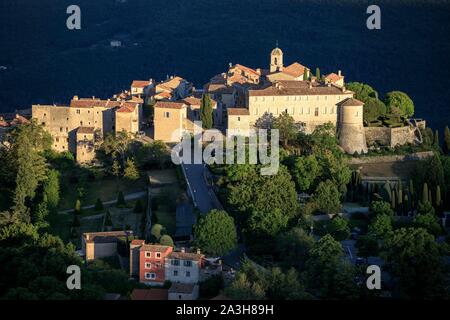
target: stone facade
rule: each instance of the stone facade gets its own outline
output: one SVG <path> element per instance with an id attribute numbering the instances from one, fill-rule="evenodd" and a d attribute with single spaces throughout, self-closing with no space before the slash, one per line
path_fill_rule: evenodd
<path id="1" fill-rule="evenodd" d="M 393 147 L 410 143 L 411 144 L 415 142 L 415 137 L 414 130 L 408 126 L 396 128 L 382 127 L 365 127 L 364 129 L 368 146 L 372 145 L 376 143 L 386 146 Z"/>
<path id="2" fill-rule="evenodd" d="M 129 133 L 136 133 L 139 129 L 139 120 L 142 110 L 141 103 L 126 101 L 103 100 L 94 98 L 90 99 L 80 99 L 75 96 L 68 106 L 46 105 L 32 105 L 32 118 L 36 119 L 38 123 L 43 125 L 46 130 L 53 136 L 53 149 L 59 152 L 69 151 L 75 154 L 80 150 L 77 135 L 78 128 L 83 127 L 93 128 L 94 132 L 98 132 L 100 140 L 105 135 L 118 129 L 127 131 Z M 84 156 L 76 157 L 80 159 L 87 160 Z M 118 120 L 116 114 L 120 114 Z M 83 135 L 83 141 L 85 140 Z"/>

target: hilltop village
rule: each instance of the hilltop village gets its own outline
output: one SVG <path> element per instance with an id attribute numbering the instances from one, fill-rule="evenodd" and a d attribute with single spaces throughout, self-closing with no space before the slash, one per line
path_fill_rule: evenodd
<path id="1" fill-rule="evenodd" d="M 115 95 L 107 100 L 74 96 L 69 105 L 32 105 L 32 117 L 45 127 L 54 139 L 53 147 L 57 152 L 69 151 L 75 154 L 79 163 L 90 163 L 95 157 L 95 149 L 100 145 L 99 141 L 108 133 L 124 131 L 134 136 L 138 134 L 147 135 L 152 139 L 168 143 L 181 141 L 182 132 L 194 132 L 194 121 L 200 121 L 202 96 L 209 95 L 212 109 L 213 126 L 221 130 L 226 134 L 227 130 L 240 135 L 248 136 L 249 129 L 258 127 L 285 112 L 297 123 L 299 131 L 311 134 L 317 126 L 330 123 L 335 127 L 338 134 L 340 146 L 349 154 L 367 154 L 368 146 L 378 140 L 392 147 L 414 142 L 417 138 L 417 124 L 410 124 L 401 129 L 374 129 L 363 124 L 364 102 L 355 98 L 355 93 L 346 87 L 343 74 L 339 71 L 322 76 L 312 74 L 310 69 L 297 62 L 285 66 L 282 49 L 276 47 L 270 54 L 270 62 L 267 68 L 253 69 L 239 64 L 231 65 L 226 72 L 216 75 L 201 89 L 197 89 L 189 81 L 175 75 L 158 83 L 153 80 L 136 80 L 131 83 L 130 89 Z M 149 109 L 145 112 L 151 116 L 144 117 L 144 109 Z M 420 121 L 420 126 L 424 129 L 424 122 Z"/>
<path id="2" fill-rule="evenodd" d="M 450 130 L 446 127 L 443 144 L 423 119 L 414 119 L 414 103 L 405 92 L 392 91 L 381 96 L 372 86 L 357 82 L 347 82 L 341 70 L 325 74 L 296 62 L 287 63 L 283 51 L 277 47 L 268 54 L 267 65 L 257 69 L 230 63 L 227 70 L 214 76 L 200 89 L 180 76 L 169 76 L 164 80 L 133 80 L 129 88 L 108 98 L 74 96 L 67 105 L 32 105 L 31 109 L 0 115 L 0 162 L 0 257 L 5 281 L 0 283 L 0 299 L 129 299 L 133 300 L 254 299 L 353 299 L 402 298 L 407 299 L 449 297 L 450 225 Z M 278 129 L 280 134 L 279 170 L 273 175 L 260 175 L 260 164 L 184 163 L 177 165 L 171 161 L 170 147 L 180 142 L 184 134 L 215 128 L 225 137 L 249 136 L 254 129 Z M 81 290 L 66 290 L 66 266 L 76 264 L 82 268 L 84 282 Z M 373 289 L 366 286 L 369 265 L 380 266 L 382 288 Z"/>

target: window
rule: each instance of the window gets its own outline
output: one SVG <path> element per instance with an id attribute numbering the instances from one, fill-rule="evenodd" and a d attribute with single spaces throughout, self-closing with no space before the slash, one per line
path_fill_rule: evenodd
<path id="1" fill-rule="evenodd" d="M 151 258 L 151 252 L 145 252 L 146 259 L 147 258 Z"/>
<path id="2" fill-rule="evenodd" d="M 237 121 L 240 121 L 240 117 L 239 118 L 238 116 Z"/>
<path id="3" fill-rule="evenodd" d="M 175 259 L 173 259 L 172 261 L 171 259 L 171 264 L 175 266 L 178 266 L 179 264 L 179 260 Z"/>
<path id="4" fill-rule="evenodd" d="M 80 110 L 78 108 L 76 112 L 78 114 L 80 114 Z"/>
<path id="5" fill-rule="evenodd" d="M 57 141 L 55 142 L 59 142 L 59 138 L 54 139 Z"/>
<path id="6" fill-rule="evenodd" d="M 44 118 L 46 115 L 46 113 L 44 113 Z"/>
<path id="7" fill-rule="evenodd" d="M 317 106 L 315 109 L 315 115 L 316 117 L 319 116 L 319 109 Z"/>
<path id="8" fill-rule="evenodd" d="M 154 273 L 145 273 L 145 279 L 149 280 L 153 280 L 156 279 L 156 274 Z"/>
<path id="9" fill-rule="evenodd" d="M 185 260 L 183 264 L 184 264 L 185 267 L 191 267 L 192 265 L 192 261 L 188 260 Z"/>
<path id="10" fill-rule="evenodd" d="M 186 271 L 186 277 L 190 277 L 191 276 L 191 272 L 190 271 Z"/>
<path id="11" fill-rule="evenodd" d="M 176 276 L 174 277 L 178 276 L 178 271 L 176 270 L 173 271 L 173 276 Z"/>
<path id="12" fill-rule="evenodd" d="M 44 122 L 42 122 L 42 124 L 44 127 L 46 123 Z"/>
<path id="13" fill-rule="evenodd" d="M 170 112 L 164 112 L 164 118 L 169 118 L 170 116 Z"/>
<path id="14" fill-rule="evenodd" d="M 80 126 L 83 126 L 83 121 L 80 121 Z"/>
<path id="15" fill-rule="evenodd" d="M 156 252 L 156 258 L 161 258 L 161 253 L 160 252 Z"/>
<path id="16" fill-rule="evenodd" d="M 145 268 L 147 269 L 151 269 L 151 263 L 147 262 L 145 264 Z"/>

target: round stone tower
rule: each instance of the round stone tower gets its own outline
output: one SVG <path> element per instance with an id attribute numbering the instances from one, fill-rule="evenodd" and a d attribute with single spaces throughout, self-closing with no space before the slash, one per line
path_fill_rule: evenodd
<path id="1" fill-rule="evenodd" d="M 363 109 L 364 103 L 354 98 L 349 98 L 339 103 L 340 113 L 338 126 L 339 143 L 346 153 L 351 154 L 357 153 L 362 154 L 368 151 L 364 129 L 363 122 Z"/>
<path id="2" fill-rule="evenodd" d="M 270 71 L 271 73 L 279 71 L 282 71 L 283 67 L 283 54 L 282 50 L 277 47 L 271 51 L 270 60 Z"/>

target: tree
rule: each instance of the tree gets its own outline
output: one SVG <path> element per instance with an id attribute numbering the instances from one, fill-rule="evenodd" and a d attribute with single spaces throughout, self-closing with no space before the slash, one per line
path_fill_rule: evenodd
<path id="1" fill-rule="evenodd" d="M 340 199 L 341 195 L 335 184 L 331 180 L 327 180 L 324 182 L 320 182 L 318 188 L 317 188 L 313 197 L 313 200 L 316 204 L 318 209 L 323 212 L 329 214 L 337 214 L 341 209 L 341 204 Z"/>
<path id="2" fill-rule="evenodd" d="M 111 214 L 109 210 L 107 210 L 105 215 L 104 222 L 104 226 L 107 227 L 111 227 L 113 225 L 112 222 Z"/>
<path id="3" fill-rule="evenodd" d="M 46 224 L 45 222 L 49 214 L 48 205 L 47 201 L 43 200 L 36 207 L 33 211 L 32 216 L 32 220 L 33 224 L 40 226 L 45 226 Z"/>
<path id="4" fill-rule="evenodd" d="M 126 163 L 125 162 L 125 155 L 131 143 L 131 139 L 128 133 L 124 130 L 116 133 L 111 133 L 107 134 L 101 147 L 101 148 L 105 153 L 106 155 L 110 155 L 114 158 L 120 157 L 122 164 Z"/>
<path id="5" fill-rule="evenodd" d="M 440 149 L 439 135 L 439 131 L 437 130 L 436 129 L 434 136 L 433 146 L 438 149 Z"/>
<path id="6" fill-rule="evenodd" d="M 314 244 L 310 252 L 310 257 L 306 263 L 307 278 L 308 284 L 308 291 L 313 293 L 320 298 L 355 298 L 354 277 L 352 268 L 343 262 L 343 250 L 341 244 L 335 240 L 331 235 L 327 234 Z"/>
<path id="7" fill-rule="evenodd" d="M 119 191 L 116 205 L 118 208 L 122 208 L 126 206 L 126 204 L 124 196 L 122 191 Z"/>
<path id="8" fill-rule="evenodd" d="M 358 251 L 358 256 L 362 257 L 367 258 L 371 256 L 377 256 L 379 252 L 379 248 L 378 241 L 373 235 L 365 235 L 358 238 L 356 243 L 356 247 Z"/>
<path id="9" fill-rule="evenodd" d="M 369 225 L 368 230 L 368 234 L 373 237 L 379 239 L 384 239 L 391 233 L 393 229 L 392 224 L 392 217 L 385 214 L 382 214 L 375 216 L 371 224 Z"/>
<path id="10" fill-rule="evenodd" d="M 429 198 L 428 186 L 427 183 L 425 183 L 423 184 L 422 199 L 422 203 L 428 203 L 430 199 Z"/>
<path id="11" fill-rule="evenodd" d="M 260 300 L 264 298 L 265 294 L 264 290 L 259 283 L 251 283 L 248 279 L 247 275 L 242 272 L 238 272 L 235 278 L 232 282 L 230 286 L 226 287 L 225 292 L 226 296 L 234 299 L 241 300 Z"/>
<path id="12" fill-rule="evenodd" d="M 276 235 L 287 226 L 288 221 L 289 217 L 283 214 L 279 209 L 276 209 L 272 211 L 262 211 L 264 212 L 253 211 L 250 215 L 248 226 L 253 235 L 260 235 L 268 237 L 272 237 Z"/>
<path id="13" fill-rule="evenodd" d="M 380 100 L 375 98 L 369 97 L 368 97 L 364 103 L 363 111 L 363 115 L 364 121 L 368 122 L 373 121 L 386 114 L 386 105 Z"/>
<path id="14" fill-rule="evenodd" d="M 60 197 L 60 188 L 59 179 L 60 175 L 58 171 L 51 169 L 53 170 L 49 170 L 47 174 L 47 178 L 44 183 L 43 187 L 43 191 L 44 197 L 45 197 L 49 208 L 52 209 L 56 209 L 59 203 Z"/>
<path id="15" fill-rule="evenodd" d="M 342 241 L 349 238 L 350 236 L 350 229 L 346 220 L 340 216 L 337 216 L 333 217 L 328 225 L 328 229 L 327 229 L 334 239 L 338 241 Z"/>
<path id="16" fill-rule="evenodd" d="M 150 232 L 153 237 L 154 237 L 156 241 L 159 241 L 161 237 L 164 233 L 165 232 L 165 228 L 160 224 L 153 224 Z"/>
<path id="17" fill-rule="evenodd" d="M 75 204 L 74 213 L 77 214 L 81 214 L 81 210 L 82 210 L 81 206 L 81 202 L 80 199 L 77 199 Z"/>
<path id="18" fill-rule="evenodd" d="M 234 223 L 234 219 L 224 211 L 214 209 L 207 214 L 206 216 L 202 217 L 194 227 L 194 232 L 197 244 L 204 251 L 212 255 L 220 256 L 224 255 L 236 247 L 237 243 L 237 235 Z"/>
<path id="19" fill-rule="evenodd" d="M 410 97 L 406 93 L 399 91 L 393 91 L 386 94 L 385 101 L 386 106 L 389 113 L 398 114 L 402 116 L 411 117 L 414 113 L 414 104 Z"/>
<path id="20" fill-rule="evenodd" d="M 317 80 L 320 80 L 321 79 L 321 75 L 320 68 L 317 67 L 316 70 L 316 74 L 315 75 Z"/>
<path id="21" fill-rule="evenodd" d="M 139 177 L 139 172 L 136 167 L 133 159 L 127 159 L 125 165 L 124 173 L 124 177 L 130 180 L 137 180 Z"/>
<path id="22" fill-rule="evenodd" d="M 387 240 L 383 249 L 383 255 L 388 263 L 392 264 L 392 275 L 398 279 L 398 284 L 399 294 L 401 298 L 417 299 L 428 299 L 439 298 L 445 296 L 445 284 L 442 260 L 439 253 L 439 249 L 434 237 L 421 228 L 402 228 L 395 231 Z"/>
<path id="23" fill-rule="evenodd" d="M 307 81 L 309 79 L 308 75 L 308 71 L 307 68 L 304 68 L 303 77 L 303 81 Z"/>
<path id="24" fill-rule="evenodd" d="M 377 216 L 378 215 L 386 215 L 391 217 L 395 214 L 394 213 L 389 203 L 388 203 L 384 201 L 373 201 L 370 207 L 370 211 L 373 215 Z"/>
<path id="25" fill-rule="evenodd" d="M 96 210 L 94 211 L 102 211 L 104 208 L 103 204 L 100 198 L 97 198 L 94 209 Z"/>
<path id="26" fill-rule="evenodd" d="M 309 258 L 309 253 L 314 244 L 314 238 L 306 233 L 302 228 L 296 227 L 288 231 L 281 233 L 277 236 L 276 241 L 276 248 L 277 252 L 281 258 L 287 265 L 292 266 L 303 267 L 305 262 Z"/>
<path id="27" fill-rule="evenodd" d="M 112 166 L 112 173 L 117 179 L 120 175 L 121 171 L 121 167 L 119 161 L 116 159 L 114 159 Z"/>
<path id="28" fill-rule="evenodd" d="M 422 212 L 417 215 L 414 219 L 414 226 L 417 228 L 423 228 L 429 233 L 435 236 L 439 236 L 441 234 L 442 230 L 442 229 L 438 221 L 438 217 L 435 215 L 434 210 L 431 205 L 427 202 L 426 205 L 430 207 L 426 208 L 421 208 Z"/>
<path id="29" fill-rule="evenodd" d="M 291 117 L 287 111 L 283 111 L 278 117 L 274 119 L 273 124 L 273 129 L 278 129 L 279 131 L 279 135 L 280 139 L 283 143 L 284 146 L 288 146 L 288 142 L 296 137 L 298 130 L 298 129 L 292 116 Z"/>
<path id="30" fill-rule="evenodd" d="M 227 186 L 227 203 L 237 212 L 241 212 L 240 216 L 243 220 L 247 219 L 251 212 L 271 212 L 278 209 L 282 214 L 291 218 L 297 215 L 298 207 L 298 201 L 294 183 L 286 167 L 280 164 L 277 174 L 264 176 L 259 174 L 259 166 L 249 165 L 231 165 L 226 167 L 228 179 L 231 181 Z"/>
<path id="31" fill-rule="evenodd" d="M 160 245 L 169 246 L 173 247 L 174 245 L 174 243 L 172 239 L 169 235 L 165 234 L 164 236 L 163 234 L 159 240 Z"/>
<path id="32" fill-rule="evenodd" d="M 321 168 L 317 159 L 315 155 L 311 155 L 309 156 L 299 157 L 295 159 L 294 165 L 292 170 L 295 181 L 298 187 L 301 191 L 308 192 L 316 183 L 317 178 L 321 175 Z"/>
<path id="33" fill-rule="evenodd" d="M 450 130 L 448 126 L 445 127 L 444 135 L 444 139 L 443 152 L 445 155 L 449 155 L 450 153 Z"/>
<path id="34" fill-rule="evenodd" d="M 135 204 L 134 211 L 136 213 L 142 213 L 144 211 L 144 207 L 141 200 L 139 199 L 138 199 Z"/>
<path id="35" fill-rule="evenodd" d="M 211 129 L 213 126 L 213 113 L 212 102 L 209 94 L 203 94 L 201 99 L 200 110 L 200 118 L 202 122 L 202 125 L 204 129 Z"/>
<path id="36" fill-rule="evenodd" d="M 346 84 L 347 89 L 354 92 L 355 94 L 355 98 L 365 103 L 371 99 L 372 98 L 378 99 L 378 93 L 370 86 L 366 84 L 357 82 L 350 82 Z"/>

